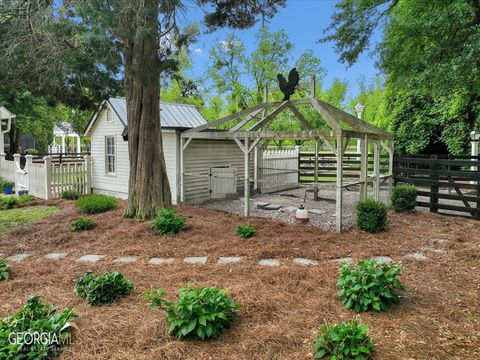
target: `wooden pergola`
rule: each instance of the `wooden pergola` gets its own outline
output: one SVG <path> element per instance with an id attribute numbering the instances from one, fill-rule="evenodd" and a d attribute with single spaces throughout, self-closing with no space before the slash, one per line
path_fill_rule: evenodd
<path id="1" fill-rule="evenodd" d="M 391 134 L 348 113 L 332 106 L 315 97 L 315 78 L 312 83 L 311 97 L 306 98 L 272 102 L 265 101 L 261 104 L 183 132 L 181 136 L 181 200 L 184 201 L 184 152 L 192 139 L 205 139 L 232 140 L 236 142 L 244 154 L 244 215 L 248 217 L 250 213 L 250 183 L 260 181 L 255 175 L 255 179 L 250 179 L 249 155 L 253 150 L 257 155 L 257 147 L 260 141 L 285 139 L 294 140 L 314 140 L 316 145 L 315 164 L 318 164 L 318 151 L 323 148 L 328 150 L 336 155 L 336 231 L 341 232 L 342 226 L 343 189 L 353 185 L 360 185 L 360 199 L 366 199 L 369 181 L 373 183 L 373 196 L 378 201 L 380 194 L 380 184 L 382 179 L 389 179 L 389 189 L 392 185 L 394 141 Z M 360 139 L 361 145 L 361 163 L 359 181 L 344 183 L 343 178 L 343 159 L 348 143 L 351 139 Z M 302 131 L 273 131 L 268 129 L 268 124 L 283 111 L 290 111 L 302 125 Z M 311 106 L 322 118 L 329 129 L 315 129 L 297 107 L 306 105 Z M 380 175 L 380 148 L 384 149 L 389 153 L 388 172 L 384 175 Z M 373 144 L 374 150 L 373 175 L 368 174 L 368 144 Z M 227 130 L 218 130 L 214 128 L 228 122 L 234 122 L 233 126 Z"/>

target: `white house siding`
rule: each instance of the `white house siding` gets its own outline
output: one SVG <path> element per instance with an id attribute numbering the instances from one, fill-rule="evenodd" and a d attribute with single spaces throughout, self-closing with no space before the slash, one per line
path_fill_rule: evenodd
<path id="1" fill-rule="evenodd" d="M 107 122 L 106 117 L 107 111 L 113 111 L 110 109 L 104 109 L 99 116 L 91 132 L 92 174 L 92 186 L 94 192 L 108 194 L 125 200 L 128 196 L 129 165 L 128 146 L 128 142 L 123 140 L 122 134 L 124 126 L 114 112 L 112 122 Z M 175 204 L 177 201 L 177 148 L 178 144 L 176 131 L 171 130 L 162 130 L 163 142 L 163 146 L 168 177 L 172 193 L 172 199 Z M 115 174 L 106 174 L 105 167 L 105 136 L 115 136 L 116 164 L 116 169 Z"/>
<path id="2" fill-rule="evenodd" d="M 188 175 L 188 173 L 208 175 L 210 167 L 231 165 L 237 169 L 237 191 L 243 191 L 244 185 L 244 155 L 236 143 L 233 141 L 207 140 L 193 139 L 187 147 L 184 154 L 185 170 L 186 176 L 184 177 L 185 189 L 185 202 L 192 203 L 200 203 L 210 199 L 209 190 L 210 186 L 208 176 L 197 177 Z"/>

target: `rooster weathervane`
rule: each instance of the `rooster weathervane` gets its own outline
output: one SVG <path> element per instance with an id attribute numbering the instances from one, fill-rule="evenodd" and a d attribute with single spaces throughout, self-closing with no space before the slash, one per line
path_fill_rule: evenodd
<path id="1" fill-rule="evenodd" d="M 295 91 L 300 79 L 299 72 L 295 69 L 297 68 L 293 68 L 289 73 L 288 78 L 288 82 L 287 80 L 282 74 L 278 74 L 277 77 L 280 89 L 284 95 L 283 101 L 290 100 L 290 97 Z"/>

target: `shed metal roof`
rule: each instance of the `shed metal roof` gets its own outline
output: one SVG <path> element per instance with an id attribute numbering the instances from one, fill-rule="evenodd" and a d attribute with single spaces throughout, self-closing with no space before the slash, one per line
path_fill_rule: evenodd
<path id="1" fill-rule="evenodd" d="M 194 105 L 164 102 L 160 102 L 160 116 L 162 128 L 194 128 L 201 125 L 206 124 L 206 121 L 196 108 Z M 111 106 L 124 125 L 127 126 L 128 124 L 126 106 L 126 100 L 123 98 L 110 98 L 108 101 Z"/>

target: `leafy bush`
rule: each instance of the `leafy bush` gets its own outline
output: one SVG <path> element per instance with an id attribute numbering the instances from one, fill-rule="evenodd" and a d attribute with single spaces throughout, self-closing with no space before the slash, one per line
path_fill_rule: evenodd
<path id="1" fill-rule="evenodd" d="M 72 309 L 66 308 L 61 312 L 57 312 L 53 306 L 42 303 L 39 297 L 30 297 L 23 309 L 14 315 L 0 320 L 0 358 L 5 359 L 49 359 L 58 356 L 61 350 L 61 346 L 69 343 L 71 335 L 71 325 L 69 322 L 77 316 Z M 26 342 L 30 342 L 30 335 L 48 334 L 40 337 L 43 341 L 37 341 L 27 345 Z M 20 341 L 12 343 L 9 339 L 12 333 L 16 334 L 15 339 Z M 21 335 L 25 335 L 24 339 Z"/>
<path id="2" fill-rule="evenodd" d="M 372 199 L 366 199 L 368 200 L 359 201 L 356 206 L 357 212 L 357 224 L 360 229 L 372 233 L 382 232 L 385 228 L 387 223 L 387 209 L 386 205 L 379 201 L 376 201 Z"/>
<path id="3" fill-rule="evenodd" d="M 97 306 L 113 302 L 117 299 L 130 294 L 133 288 L 132 283 L 119 272 L 106 272 L 102 275 L 96 276 L 91 272 L 86 272 L 84 276 L 75 280 L 75 293 L 81 298 L 88 302 L 89 304 Z"/>
<path id="4" fill-rule="evenodd" d="M 93 229 L 94 225 L 94 221 L 89 218 L 85 217 L 81 217 L 74 221 L 70 224 L 69 228 L 71 232 L 78 232 Z"/>
<path id="5" fill-rule="evenodd" d="M 3 187 L 14 187 L 15 185 L 15 183 L 14 182 L 5 180 L 3 183 Z"/>
<path id="6" fill-rule="evenodd" d="M 0 281 L 2 281 L 10 279 L 10 273 L 8 265 L 5 260 L 1 259 L 0 260 Z"/>
<path id="7" fill-rule="evenodd" d="M 71 200 L 76 200 L 80 197 L 80 193 L 78 191 L 74 190 L 66 190 L 61 193 L 61 197 L 62 199 Z"/>
<path id="8" fill-rule="evenodd" d="M 244 225 L 238 225 L 236 229 L 236 234 L 243 238 L 247 238 L 252 237 L 255 233 L 255 228 L 254 224 L 248 224 Z"/>
<path id="9" fill-rule="evenodd" d="M 15 196 L 3 196 L 5 197 L 0 197 L 0 209 L 4 210 L 9 209 L 11 209 L 19 205 L 20 203 L 20 198 Z"/>
<path id="10" fill-rule="evenodd" d="M 417 194 L 417 189 L 415 185 L 411 184 L 399 184 L 394 187 L 392 192 L 391 201 L 393 209 L 397 212 L 406 212 L 415 210 Z"/>
<path id="11" fill-rule="evenodd" d="M 372 358 L 372 354 L 374 351 L 374 345 L 366 333 L 369 328 L 365 325 L 359 324 L 355 319 L 346 323 L 332 324 L 326 324 L 319 329 L 317 337 L 314 339 L 313 348 L 315 359 L 321 359 L 327 356 L 331 359 L 354 359 L 359 360 Z"/>
<path id="12" fill-rule="evenodd" d="M 26 149 L 25 152 L 26 155 L 38 155 L 39 153 L 39 151 L 35 149 L 31 148 L 32 149 Z"/>
<path id="13" fill-rule="evenodd" d="M 358 312 L 371 311 L 387 311 L 388 305 L 399 300 L 396 290 L 405 290 L 405 286 L 396 278 L 402 271 L 400 266 L 381 263 L 370 260 L 368 261 L 360 261 L 358 264 L 358 269 L 350 268 L 349 264 L 343 264 L 340 270 L 341 274 L 337 284 L 340 289 L 338 294 L 345 308 L 349 309 L 353 309 Z"/>
<path id="14" fill-rule="evenodd" d="M 156 217 L 152 222 L 152 226 L 154 229 L 157 235 L 161 236 L 164 235 L 174 235 L 180 231 L 185 226 L 186 222 L 186 218 L 178 215 L 175 209 L 162 209 L 157 212 Z"/>
<path id="15" fill-rule="evenodd" d="M 25 194 L 23 194 L 19 196 L 19 200 L 20 204 L 23 204 L 32 201 L 36 199 L 35 196 L 27 194 L 23 193 Z"/>
<path id="16" fill-rule="evenodd" d="M 76 206 L 83 212 L 92 214 L 95 213 L 99 213 L 109 211 L 117 208 L 117 201 L 114 197 L 101 194 L 92 194 L 79 198 L 76 202 Z"/>
<path id="17" fill-rule="evenodd" d="M 240 307 L 228 294 L 226 290 L 222 290 L 212 287 L 205 287 L 197 288 L 185 287 L 179 290 L 179 298 L 178 302 L 164 301 L 165 289 L 146 291 L 147 298 L 152 304 L 152 308 L 160 308 L 166 312 L 166 320 L 169 325 L 168 333 L 175 336 L 180 339 L 190 337 L 201 339 L 216 338 L 220 336 L 225 328 L 228 328 L 236 317 L 236 312 Z"/>

